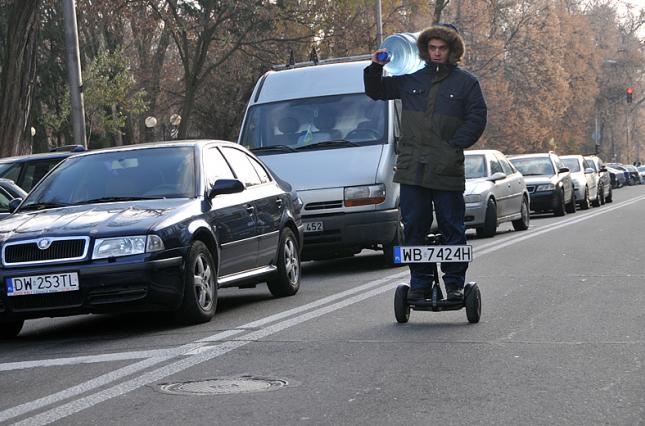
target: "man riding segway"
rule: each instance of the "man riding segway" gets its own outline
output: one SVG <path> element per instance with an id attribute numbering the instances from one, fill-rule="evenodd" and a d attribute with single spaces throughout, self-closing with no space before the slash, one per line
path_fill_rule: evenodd
<path id="1" fill-rule="evenodd" d="M 463 150 L 473 145 L 483 133 L 487 119 L 487 106 L 477 78 L 457 65 L 463 57 L 465 44 L 454 25 L 438 23 L 421 32 L 417 39 L 418 54 L 426 63 L 425 67 L 414 73 L 396 76 L 383 76 L 383 66 L 390 61 L 381 54 L 386 49 L 379 49 L 372 54 L 372 62 L 364 71 L 365 93 L 374 100 L 402 99 L 401 130 L 394 181 L 400 183 L 400 207 L 404 229 L 405 246 L 423 246 L 432 224 L 434 208 L 443 245 L 462 245 L 466 243 L 464 218 L 465 208 L 463 194 L 465 187 L 464 158 Z M 410 263 L 411 279 L 407 299 L 410 304 L 431 298 L 435 263 Z M 441 267 L 446 293 L 446 301 L 453 304 L 463 303 L 467 262 L 442 262 Z"/>

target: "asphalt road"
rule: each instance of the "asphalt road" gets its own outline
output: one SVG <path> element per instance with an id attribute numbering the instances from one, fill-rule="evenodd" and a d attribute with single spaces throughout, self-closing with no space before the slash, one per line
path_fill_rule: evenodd
<path id="1" fill-rule="evenodd" d="M 529 231 L 514 232 L 505 224 L 495 238 L 479 239 L 469 232 L 475 258 L 468 272 L 468 279 L 477 281 L 483 293 L 482 322 L 469 325 L 464 310 L 440 313 L 412 312 L 409 324 L 396 324 L 393 312 L 394 286 L 408 279 L 407 267 L 385 269 L 377 252 L 366 252 L 353 258 L 303 264 L 302 290 L 293 298 L 273 299 L 263 284 L 246 290 L 228 289 L 220 293 L 217 316 L 211 323 L 190 327 L 177 327 L 162 315 L 90 316 L 29 321 L 18 339 L 0 343 L 0 424 L 122 425 L 127 424 L 175 425 L 179 424 L 264 425 L 304 424 L 327 425 L 527 424 L 602 424 L 645 425 L 645 257 L 642 253 L 645 210 L 645 185 L 615 190 L 613 203 L 562 217 L 533 216 Z"/>

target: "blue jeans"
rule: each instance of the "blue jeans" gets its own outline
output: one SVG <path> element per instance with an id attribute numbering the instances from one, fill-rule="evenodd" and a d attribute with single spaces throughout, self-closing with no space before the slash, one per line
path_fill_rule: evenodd
<path id="1" fill-rule="evenodd" d="M 439 231 L 443 236 L 443 244 L 450 245 L 461 245 L 466 244 L 464 217 L 465 213 L 465 206 L 462 192 L 436 190 L 413 185 L 400 184 L 400 207 L 404 229 L 404 245 L 425 245 L 425 237 L 429 233 L 433 220 L 433 203 Z M 443 280 L 447 291 L 463 289 L 465 281 L 465 276 L 468 265 L 467 261 L 456 263 L 442 263 Z M 409 264 L 411 276 L 410 285 L 411 289 L 429 289 L 433 278 L 433 269 L 432 264 L 416 263 Z"/>

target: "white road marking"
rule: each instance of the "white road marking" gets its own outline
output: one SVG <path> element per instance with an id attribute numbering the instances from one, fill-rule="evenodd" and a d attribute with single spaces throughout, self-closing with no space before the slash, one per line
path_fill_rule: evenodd
<path id="1" fill-rule="evenodd" d="M 408 271 L 392 275 L 293 309 L 276 314 L 234 329 L 219 333 L 184 346 L 197 345 L 187 351 L 194 354 L 175 362 L 148 372 L 115 386 L 67 403 L 26 419 L 16 424 L 23 425 L 43 425 L 56 421 L 110 399 L 121 395 L 227 353 L 249 343 L 315 318 L 383 293 L 393 288 L 395 283 L 389 282 L 408 275 Z M 4 421 L 93 389 L 108 384 L 128 375 L 168 360 L 174 356 L 168 355 L 148 359 L 70 388 L 44 398 L 17 406 L 0 412 L 0 421 Z M 578 223 L 645 199 L 644 195 L 589 214 L 560 222 L 552 226 L 539 228 L 531 233 L 531 229 L 516 237 L 510 237 L 500 241 L 488 243 L 476 248 L 476 257 L 484 255 L 571 224 Z M 261 330 L 248 332 L 248 328 L 254 328 L 330 302 L 342 297 L 346 297 L 360 291 L 364 293 L 274 324 Z M 205 347 L 200 345 L 238 335 L 235 339 L 212 346 Z"/>

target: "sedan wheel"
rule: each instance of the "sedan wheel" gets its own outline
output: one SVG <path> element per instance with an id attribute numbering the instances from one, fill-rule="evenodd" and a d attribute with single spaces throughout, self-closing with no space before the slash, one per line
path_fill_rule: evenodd
<path id="1" fill-rule="evenodd" d="M 581 209 L 585 210 L 590 208 L 590 204 L 591 204 L 590 200 L 588 187 L 585 187 L 584 197 L 580 205 Z"/>
<path id="2" fill-rule="evenodd" d="M 598 207 L 604 204 L 605 204 L 604 189 L 602 185 L 597 186 L 597 195 L 596 199 L 591 202 L 594 207 Z"/>
<path id="3" fill-rule="evenodd" d="M 558 197 L 557 198 L 556 203 L 556 207 L 554 210 L 554 215 L 557 216 L 564 216 L 566 213 L 565 201 L 564 196 L 564 190 L 561 190 Z M 575 200 L 574 203 L 575 205 Z"/>
<path id="4" fill-rule="evenodd" d="M 182 305 L 177 313 L 178 319 L 188 324 L 195 324 L 209 321 L 214 316 L 217 299 L 216 276 L 216 271 L 211 253 L 206 245 L 200 241 L 195 241 L 191 247 L 186 265 L 184 280 L 184 296 Z"/>
<path id="5" fill-rule="evenodd" d="M 280 243 L 277 260 L 277 270 L 272 278 L 267 281 L 268 288 L 272 295 L 276 297 L 282 297 L 295 295 L 299 289 L 300 284 L 301 268 L 300 251 L 296 237 L 291 229 L 285 228 L 281 234 Z"/>
<path id="6" fill-rule="evenodd" d="M 516 220 L 512 221 L 513 228 L 517 231 L 526 230 L 529 228 L 530 216 L 528 199 L 523 198 L 521 208 L 521 218 Z"/>
<path id="7" fill-rule="evenodd" d="M 497 222 L 497 217 L 496 204 L 493 199 L 489 199 L 487 203 L 484 225 L 476 229 L 477 235 L 479 237 L 492 237 L 496 234 Z"/>

